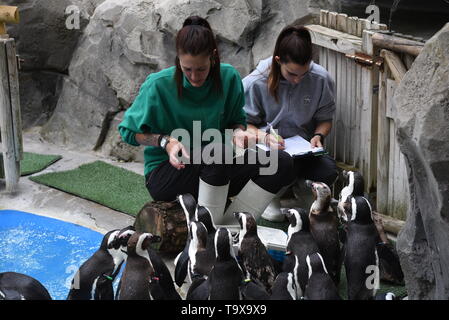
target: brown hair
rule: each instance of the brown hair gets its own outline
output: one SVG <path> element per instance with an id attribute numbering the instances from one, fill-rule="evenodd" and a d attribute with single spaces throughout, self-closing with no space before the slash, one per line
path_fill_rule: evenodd
<path id="1" fill-rule="evenodd" d="M 189 54 L 193 56 L 202 55 L 207 55 L 211 57 L 211 65 L 208 77 L 211 77 L 216 91 L 220 93 L 222 92 L 222 87 L 220 71 L 220 60 L 216 41 L 212 30 L 207 20 L 198 16 L 191 16 L 184 21 L 182 29 L 178 33 L 176 39 L 176 51 L 177 55 L 175 61 L 176 66 L 175 79 L 177 85 L 178 97 L 182 98 L 183 82 L 183 73 L 180 64 L 178 54 Z"/>
<path id="2" fill-rule="evenodd" d="M 280 62 L 284 63 L 288 63 L 292 62 L 301 65 L 305 65 L 312 60 L 312 43 L 309 31 L 303 26 L 287 26 L 280 33 L 276 41 L 270 72 L 268 78 L 268 90 L 278 103 L 278 88 L 281 75 L 281 71 L 280 66 L 275 59 L 276 55 L 280 57 Z"/>

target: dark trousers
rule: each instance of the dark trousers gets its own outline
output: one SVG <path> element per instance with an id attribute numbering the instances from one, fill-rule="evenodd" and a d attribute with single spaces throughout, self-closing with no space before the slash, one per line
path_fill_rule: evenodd
<path id="1" fill-rule="evenodd" d="M 302 158 L 298 158 L 294 159 L 294 172 L 297 178 L 302 179 L 309 180 L 326 183 L 330 187 L 332 186 L 338 176 L 338 172 L 335 160 L 328 155 L 324 155 L 320 156 L 311 156 Z"/>
<path id="2" fill-rule="evenodd" d="M 268 175 L 260 175 L 260 169 L 269 166 L 269 164 L 261 164 L 257 159 L 256 163 L 249 161 L 249 157 L 250 150 L 246 150 L 243 158 L 235 159 L 233 164 L 213 164 L 186 164 L 185 168 L 180 170 L 175 169 L 168 161 L 163 162 L 146 176 L 146 186 L 150 194 L 154 200 L 165 201 L 171 201 L 176 199 L 177 195 L 181 194 L 190 193 L 197 199 L 200 179 L 211 185 L 218 186 L 224 185 L 230 183 L 228 196 L 234 196 L 239 193 L 250 179 L 266 191 L 273 193 L 277 193 L 282 187 L 290 184 L 294 181 L 295 177 L 291 174 L 293 170 L 293 159 L 286 153 L 282 151 L 277 152 L 278 169 L 274 174 Z"/>

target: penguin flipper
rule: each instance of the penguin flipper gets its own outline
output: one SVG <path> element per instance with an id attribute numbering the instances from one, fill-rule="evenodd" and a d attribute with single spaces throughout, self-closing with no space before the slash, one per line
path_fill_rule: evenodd
<path id="1" fill-rule="evenodd" d="M 192 283 L 189 288 L 186 296 L 186 300 L 207 300 L 209 296 L 209 288 L 207 280 L 205 277 L 195 277 L 192 281 Z"/>
<path id="2" fill-rule="evenodd" d="M 270 296 L 263 286 L 263 284 L 257 284 L 256 281 L 252 280 L 250 281 L 244 281 L 240 286 L 240 291 L 243 300 L 269 300 Z"/>
<path id="3" fill-rule="evenodd" d="M 188 244 L 187 242 L 186 246 L 183 251 L 180 255 L 176 262 L 174 274 L 175 279 L 175 283 L 176 283 L 178 287 L 181 287 L 183 284 L 187 275 L 189 258 L 188 249 L 189 242 Z"/>

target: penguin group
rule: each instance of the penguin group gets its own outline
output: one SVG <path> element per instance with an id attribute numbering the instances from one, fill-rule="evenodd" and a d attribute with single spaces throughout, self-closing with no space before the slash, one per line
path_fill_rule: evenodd
<path id="1" fill-rule="evenodd" d="M 347 285 L 347 298 L 351 300 L 395 300 L 394 293 L 377 294 L 380 269 L 394 278 L 404 277 L 397 258 L 393 249 L 382 241 L 375 224 L 373 211 L 369 202 L 363 195 L 363 178 L 359 172 L 343 172 L 345 183 L 338 200 L 332 199 L 330 187 L 321 182 L 305 181 L 315 199 L 309 209 L 291 208 L 282 210 L 289 223 L 283 262 L 275 260 L 269 253 L 265 243 L 258 236 L 256 220 L 251 212 L 235 212 L 234 217 L 240 228 L 236 233 L 225 227 L 217 227 L 208 208 L 199 205 L 191 194 L 178 195 L 177 199 L 186 217 L 188 234 L 184 249 L 175 257 L 173 276 L 159 254 L 150 244 L 162 241 L 159 236 L 136 231 L 133 226 L 112 230 L 105 234 L 97 251 L 80 266 L 73 279 L 67 296 L 67 300 L 181 300 L 180 288 L 188 286 L 185 300 L 342 300 L 339 291 L 341 269 L 345 269 Z M 46 288 L 35 279 L 25 275 L 11 272 L 0 273 L 0 300 L 29 299 L 45 300 L 51 298 Z M 118 285 L 114 293 L 113 284 L 117 279 Z M 116 279 L 122 268 L 121 278 Z"/>

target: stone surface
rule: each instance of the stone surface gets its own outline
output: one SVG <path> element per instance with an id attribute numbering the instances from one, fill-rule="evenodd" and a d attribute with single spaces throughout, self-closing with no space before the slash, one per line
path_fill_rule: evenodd
<path id="1" fill-rule="evenodd" d="M 438 33 L 428 40 L 424 48 L 404 77 L 396 91 L 394 99 L 397 110 L 398 142 L 407 162 L 411 198 L 407 221 L 398 238 L 397 247 L 410 299 L 449 299 L 449 138 L 449 24 L 446 24 Z"/>
<path id="2" fill-rule="evenodd" d="M 306 3 L 291 0 L 287 1 L 235 0 L 230 1 L 220 0 L 139 0 L 128 2 L 117 0 L 106 0 L 96 7 L 73 55 L 68 72 L 63 81 L 61 94 L 55 110 L 49 121 L 42 128 L 42 136 L 50 142 L 69 144 L 76 148 L 85 150 L 100 146 L 103 142 L 113 116 L 129 107 L 137 94 L 141 84 L 150 73 L 159 71 L 175 63 L 174 39 L 183 22 L 188 16 L 197 15 L 207 18 L 216 34 L 222 62 L 233 64 L 242 76 L 246 76 L 258 62 L 254 59 L 271 54 L 270 42 L 284 25 L 295 22 L 309 22 L 311 16 L 318 13 L 320 4 L 325 9 L 336 1 L 330 0 L 313 0 Z M 263 26 L 269 20 L 270 26 Z M 278 18 L 270 20 L 271 15 Z"/>
<path id="3" fill-rule="evenodd" d="M 96 6 L 104 0 L 4 0 L 1 4 L 17 6 L 19 8 L 20 24 L 9 24 L 7 28 L 8 34 L 16 40 L 17 52 L 23 60 L 21 64 L 20 85 L 20 96 L 22 107 L 23 127 L 28 128 L 34 125 L 41 125 L 48 121 L 55 108 L 59 96 L 62 77 L 66 74 L 73 54 L 83 30 L 87 25 Z M 79 7 L 79 29 L 67 29 L 66 24 L 66 8 L 72 5 Z"/>

